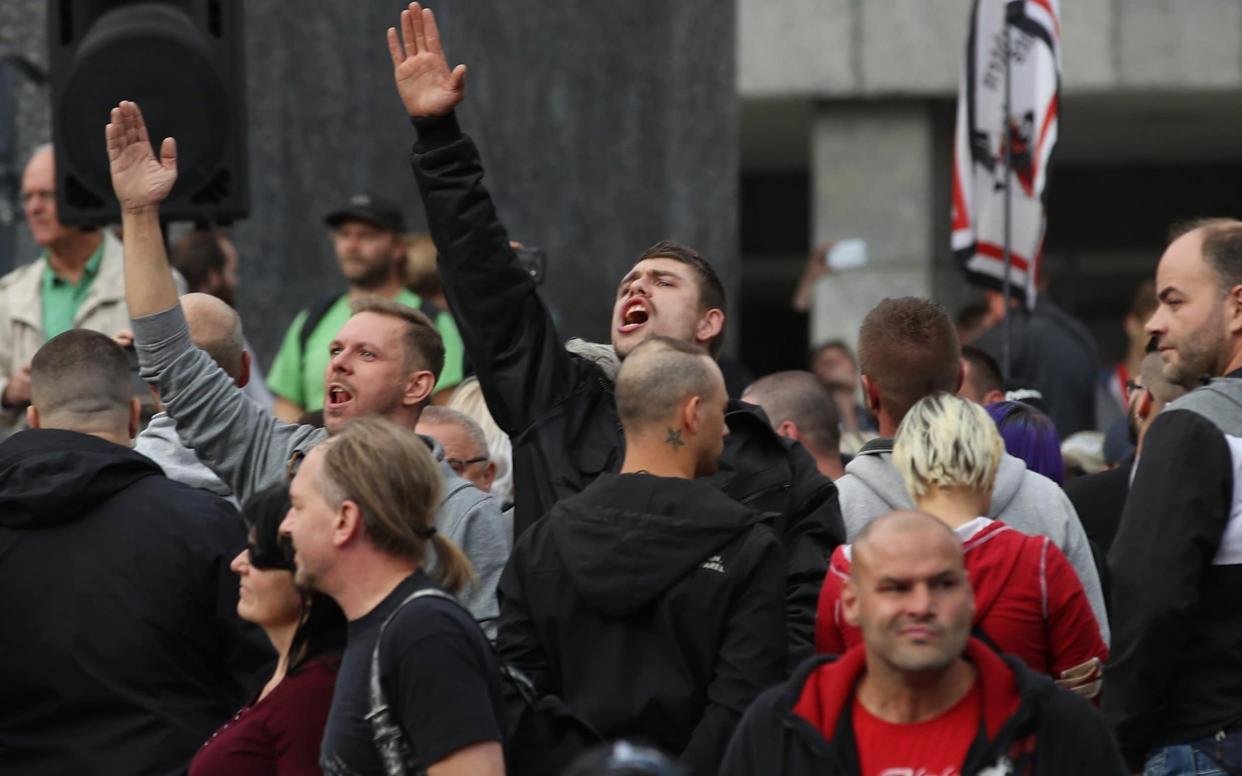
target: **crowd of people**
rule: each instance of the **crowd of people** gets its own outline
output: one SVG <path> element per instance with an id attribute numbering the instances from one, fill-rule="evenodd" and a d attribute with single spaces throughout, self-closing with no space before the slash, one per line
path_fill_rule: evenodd
<path id="1" fill-rule="evenodd" d="M 997 299 L 958 321 L 927 298 L 884 299 L 859 323 L 856 350 L 838 340 L 815 349 L 805 370 L 763 375 L 734 399 L 718 363 L 730 304 L 712 263 L 690 247 L 664 240 L 641 254 L 617 284 L 607 345 L 564 340 L 485 189 L 479 153 L 454 112 L 465 97 L 465 66 L 449 67 L 432 13 L 413 2 L 387 36 L 397 91 L 415 129 L 411 164 L 431 240 L 407 237 L 400 205 L 363 193 L 325 217 L 347 288 L 299 311 L 265 380 L 233 307 L 240 258 L 225 233 L 194 230 L 166 244 L 159 209 L 178 178 L 176 140 L 150 138 L 138 104 L 118 103 L 104 133 L 123 237 L 57 222 L 51 149 L 38 149 L 22 176 L 26 219 L 45 255 L 0 279 L 0 388 L 6 434 L 0 448 L 0 772 L 30 774 L 637 774 L 699 776 L 714 774 L 1198 774 L 1242 772 L 1242 607 L 1232 595 L 1242 556 L 1242 221 L 1214 218 L 1178 228 L 1130 314 L 1127 360 L 1099 376 L 1089 334 L 1047 299 L 1029 309 Z M 1111 401 L 1134 446 L 1088 475 L 1061 455 L 1067 437 L 1106 422 Z M 1013 371 L 1007 380 L 994 354 L 1005 316 L 1013 323 Z"/>

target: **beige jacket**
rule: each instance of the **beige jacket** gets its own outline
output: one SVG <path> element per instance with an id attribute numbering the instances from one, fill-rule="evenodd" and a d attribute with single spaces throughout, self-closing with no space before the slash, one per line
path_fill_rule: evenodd
<path id="1" fill-rule="evenodd" d="M 11 376 L 30 361 L 45 339 L 42 327 L 41 284 L 46 260 L 38 259 L 10 272 L 0 279 L 0 393 L 4 390 Z M 92 329 L 110 336 L 131 327 L 125 296 L 122 243 L 105 228 L 104 234 L 104 250 L 98 273 L 74 319 L 74 327 Z M 24 425 L 24 408 L 0 408 L 0 437 Z"/>

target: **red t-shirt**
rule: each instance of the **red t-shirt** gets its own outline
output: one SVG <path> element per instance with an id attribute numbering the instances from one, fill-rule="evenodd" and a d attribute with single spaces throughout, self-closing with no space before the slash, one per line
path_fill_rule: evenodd
<path id="1" fill-rule="evenodd" d="M 852 705 L 852 719 L 862 776 L 958 776 L 971 744 L 979 732 L 981 697 L 976 680 L 969 692 L 953 707 L 936 718 L 915 724 L 895 724 L 879 719 L 866 710 L 855 695 Z"/>

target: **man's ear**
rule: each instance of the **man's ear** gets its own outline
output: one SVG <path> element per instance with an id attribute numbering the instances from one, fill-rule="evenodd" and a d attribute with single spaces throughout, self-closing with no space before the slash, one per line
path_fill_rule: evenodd
<path id="1" fill-rule="evenodd" d="M 778 425 L 775 430 L 781 436 L 801 442 L 802 436 L 799 429 L 794 421 L 790 420 L 785 420 Z"/>
<path id="2" fill-rule="evenodd" d="M 840 597 L 844 619 L 847 624 L 855 628 L 859 627 L 858 606 L 858 593 L 855 581 L 851 578 L 842 586 Z"/>
<path id="3" fill-rule="evenodd" d="M 878 389 L 868 374 L 862 374 L 860 378 L 862 385 L 864 402 L 867 409 L 872 415 L 878 417 L 880 413 L 880 397 Z"/>
<path id="4" fill-rule="evenodd" d="M 332 539 L 334 547 L 342 547 L 353 541 L 362 534 L 364 528 L 362 511 L 356 502 L 347 499 L 337 508 L 334 519 Z"/>
<path id="5" fill-rule="evenodd" d="M 141 427 L 141 402 L 136 398 L 131 398 L 130 403 L 130 415 L 128 425 L 128 435 L 131 440 L 135 439 L 139 432 Z"/>
<path id="6" fill-rule="evenodd" d="M 723 311 L 717 308 L 711 308 L 705 312 L 699 320 L 696 327 L 695 338 L 696 342 L 705 347 L 722 332 L 725 321 L 725 315 Z"/>
<path id="7" fill-rule="evenodd" d="M 243 388 L 249 383 L 251 376 L 251 353 L 247 350 L 243 350 L 241 356 L 241 368 L 236 382 L 237 388 Z"/>
<path id="8" fill-rule="evenodd" d="M 702 398 L 697 395 L 692 395 L 683 402 L 680 414 L 683 427 L 688 434 L 698 434 L 701 424 L 701 420 L 699 414 L 702 408 Z"/>
<path id="9" fill-rule="evenodd" d="M 1242 285 L 1237 285 L 1230 288 L 1228 296 L 1230 303 L 1228 329 L 1229 333 L 1234 334 L 1242 333 Z"/>
<path id="10" fill-rule="evenodd" d="M 408 407 L 419 406 L 431 396 L 437 379 L 434 374 L 426 369 L 407 374 L 405 388 L 402 395 L 402 404 Z"/>
<path id="11" fill-rule="evenodd" d="M 27 406 L 26 411 L 26 419 L 28 427 L 34 429 L 41 428 L 40 422 L 40 418 L 38 410 L 33 404 Z"/>
<path id="12" fill-rule="evenodd" d="M 488 461 L 484 471 L 483 482 L 485 486 L 483 489 L 489 493 L 494 482 L 496 474 L 496 463 L 493 461 Z"/>

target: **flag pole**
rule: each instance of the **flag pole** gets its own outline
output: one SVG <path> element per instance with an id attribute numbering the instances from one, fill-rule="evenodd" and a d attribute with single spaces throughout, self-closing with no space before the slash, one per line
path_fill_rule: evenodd
<path id="1" fill-rule="evenodd" d="M 1011 47 L 1009 17 L 1009 3 L 1003 16 L 1002 25 L 1004 48 L 1004 98 L 1002 140 L 1004 151 L 1003 176 L 1003 260 L 1004 266 L 1002 284 L 1004 311 L 1003 347 L 1002 352 L 1002 376 L 1007 385 L 1011 377 L 1011 337 L 1012 329 L 1010 297 L 1012 256 L 1011 249 L 1011 216 L 1012 139 L 1010 134 L 1011 114 Z"/>

